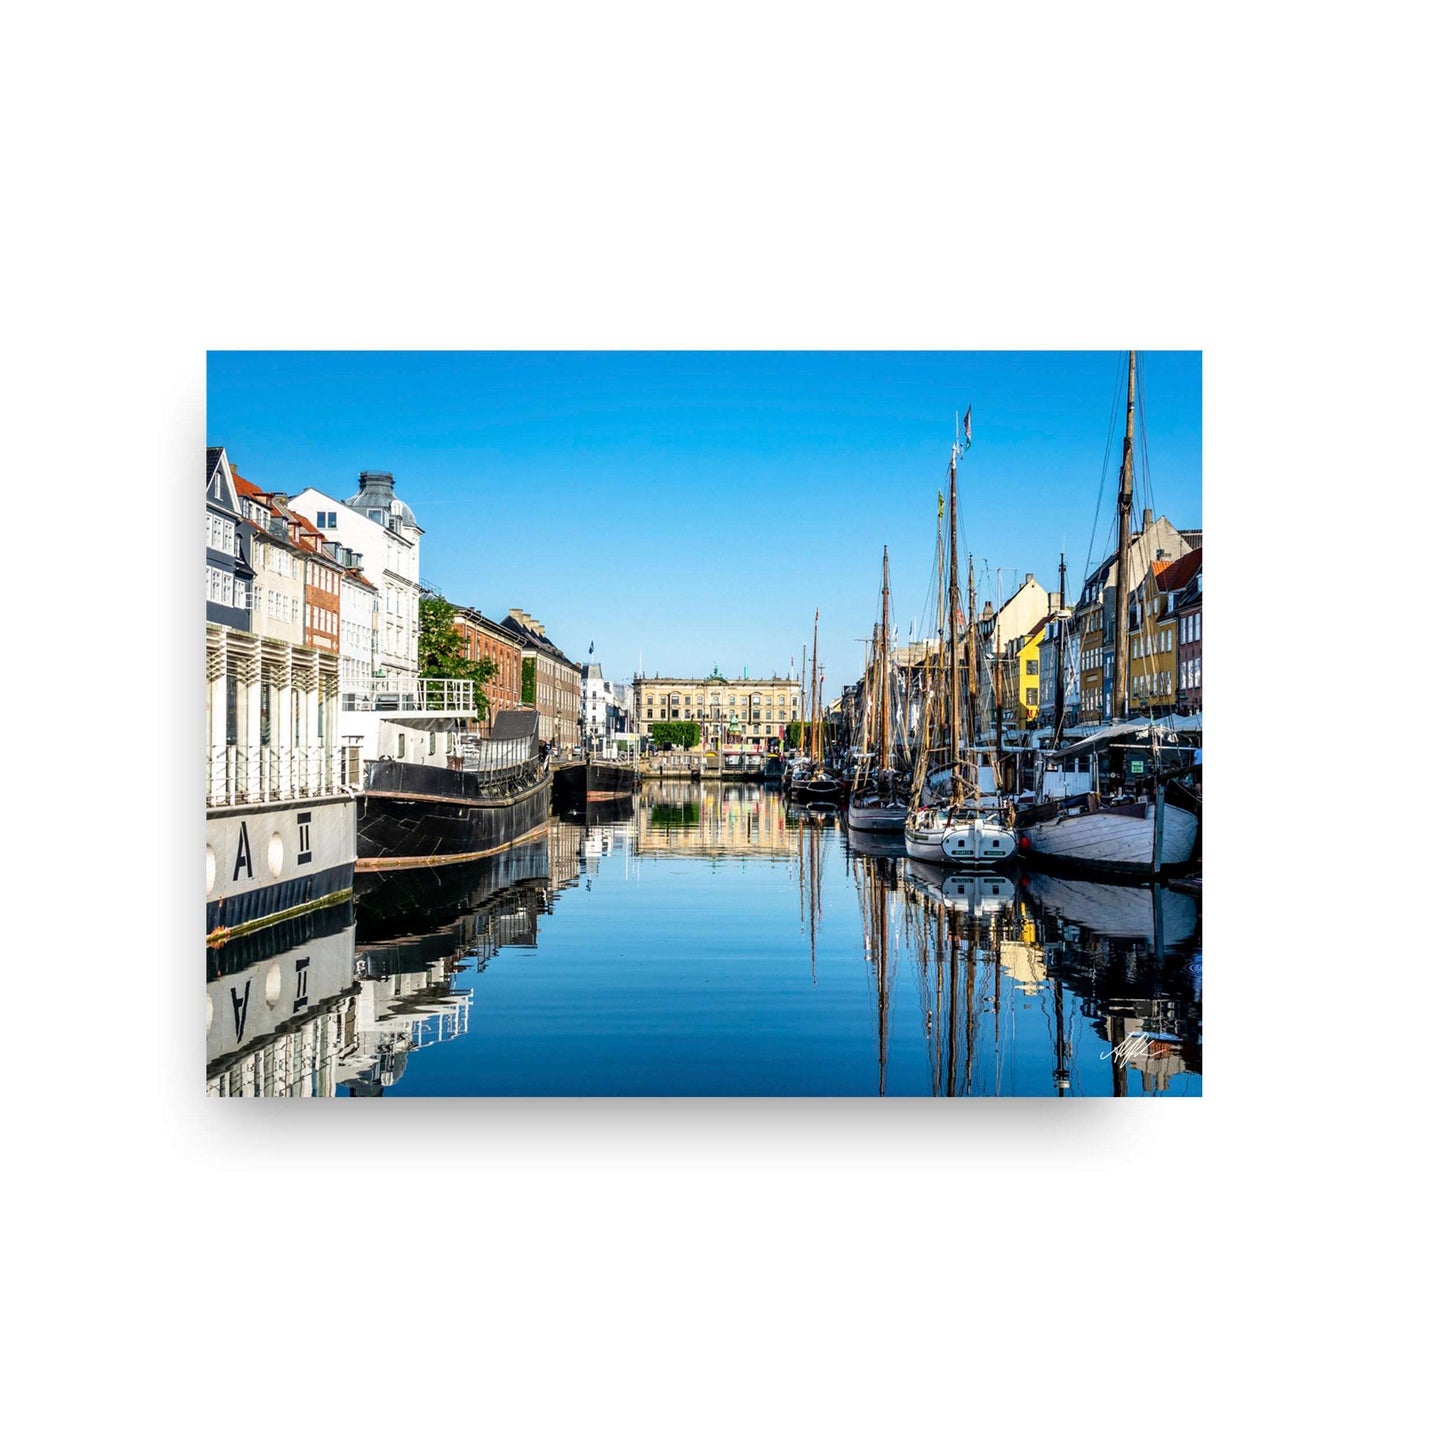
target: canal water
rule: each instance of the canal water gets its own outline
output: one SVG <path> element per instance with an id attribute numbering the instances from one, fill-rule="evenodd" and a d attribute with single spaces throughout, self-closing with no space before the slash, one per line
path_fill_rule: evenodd
<path id="1" fill-rule="evenodd" d="M 207 952 L 208 1091 L 217 1095 L 432 1096 L 1198 1096 L 1202 1090 L 1200 901 L 1197 885 L 1133 886 L 1018 871 L 981 877 L 918 864 L 904 857 L 902 842 L 860 839 L 833 810 L 796 809 L 769 785 L 653 781 L 634 799 L 552 818 L 545 829 L 496 858 L 413 881 Z"/>

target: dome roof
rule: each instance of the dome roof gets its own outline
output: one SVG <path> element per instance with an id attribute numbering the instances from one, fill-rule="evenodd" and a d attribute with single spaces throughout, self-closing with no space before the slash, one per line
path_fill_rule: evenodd
<path id="1" fill-rule="evenodd" d="M 419 530 L 419 525 L 410 507 L 395 495 L 395 486 L 393 474 L 386 472 L 363 472 L 359 474 L 360 490 L 345 501 L 345 505 L 364 514 L 369 510 L 380 508 L 389 518 L 394 517 L 402 524 Z"/>

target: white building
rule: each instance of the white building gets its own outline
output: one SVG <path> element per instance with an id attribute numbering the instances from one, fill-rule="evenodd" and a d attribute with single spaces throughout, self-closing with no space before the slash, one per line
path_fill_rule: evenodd
<path id="1" fill-rule="evenodd" d="M 343 696 L 365 694 L 370 690 L 378 669 L 379 657 L 377 632 L 380 608 L 380 592 L 359 570 L 354 567 L 344 573 L 341 586 L 340 683 Z M 351 554 L 337 543 L 338 559 L 344 562 Z"/>
<path id="2" fill-rule="evenodd" d="M 603 677 L 600 665 L 590 662 L 582 666 L 582 723 L 583 741 L 590 750 L 609 756 L 616 755 L 619 743 L 630 749 L 635 739 L 632 703 L 632 684 L 608 682 Z"/>
<path id="3" fill-rule="evenodd" d="M 378 688 L 397 692 L 417 680 L 420 586 L 420 539 L 423 533 L 408 505 L 395 496 L 392 473 L 362 472 L 359 491 L 342 503 L 310 487 L 290 500 L 290 506 L 313 522 L 326 536 L 359 556 L 359 562 L 378 592 L 376 674 Z"/>

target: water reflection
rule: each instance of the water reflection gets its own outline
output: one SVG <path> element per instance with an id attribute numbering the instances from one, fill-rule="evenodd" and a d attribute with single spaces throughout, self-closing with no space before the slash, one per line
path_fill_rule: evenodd
<path id="1" fill-rule="evenodd" d="M 552 911 L 555 898 L 587 876 L 588 861 L 606 853 L 613 826 L 557 817 L 544 831 L 491 858 L 385 880 L 361 899 L 207 948 L 207 1091 L 218 1096 L 378 1096 L 399 1083 L 412 1056 L 422 1049 L 451 1042 L 468 1032 L 473 996 L 461 976 L 480 975 L 503 948 L 536 948 L 539 918 Z"/>
<path id="2" fill-rule="evenodd" d="M 835 808 L 793 806 L 764 783 L 650 782 L 637 799 L 586 804 L 493 858 L 389 881 L 348 904 L 207 950 L 207 1083 L 213 1095 L 545 1094 L 1098 1095 L 1199 1093 L 1202 1068 L 1199 895 L 1187 886 L 1136 887 L 1018 872 L 974 874 L 908 860 L 900 838 L 849 833 Z"/>
<path id="3" fill-rule="evenodd" d="M 779 788 L 758 784 L 657 779 L 644 784 L 636 815 L 636 851 L 639 856 L 784 857 L 792 850 L 792 840 L 788 835 L 792 810 L 786 809 Z"/>
<path id="4" fill-rule="evenodd" d="M 932 1094 L 947 1096 L 1041 1093 L 1045 1064 L 1052 1093 L 1108 1093 L 1115 1095 L 1194 1092 L 1202 1069 L 1198 902 L 1192 893 L 1161 885 L 1133 887 L 1037 875 L 976 874 L 851 850 L 878 1013 L 879 1091 L 885 1092 L 891 965 L 902 943 L 912 962 Z M 901 923 L 892 913 L 901 902 Z"/>

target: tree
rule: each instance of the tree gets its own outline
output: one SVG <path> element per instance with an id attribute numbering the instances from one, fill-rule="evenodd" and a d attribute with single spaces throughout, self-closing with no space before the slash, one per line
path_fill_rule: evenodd
<path id="1" fill-rule="evenodd" d="M 696 721 L 678 721 L 676 722 L 656 722 L 651 725 L 651 735 L 656 746 L 661 747 L 676 745 L 686 748 L 692 748 L 698 743 L 700 736 L 700 729 Z"/>
<path id="2" fill-rule="evenodd" d="M 526 658 L 522 661 L 520 685 L 520 701 L 525 706 L 535 706 L 536 700 L 536 658 Z"/>
<path id="3" fill-rule="evenodd" d="M 484 688 L 496 675 L 496 664 L 492 659 L 470 660 L 465 656 L 464 639 L 455 626 L 456 608 L 440 596 L 423 596 L 419 610 L 418 667 L 421 676 L 473 681 L 478 716 L 486 715 L 489 705 Z"/>
<path id="4" fill-rule="evenodd" d="M 803 723 L 797 719 L 787 723 L 786 730 L 786 744 L 789 749 L 800 747 L 802 741 Z"/>

